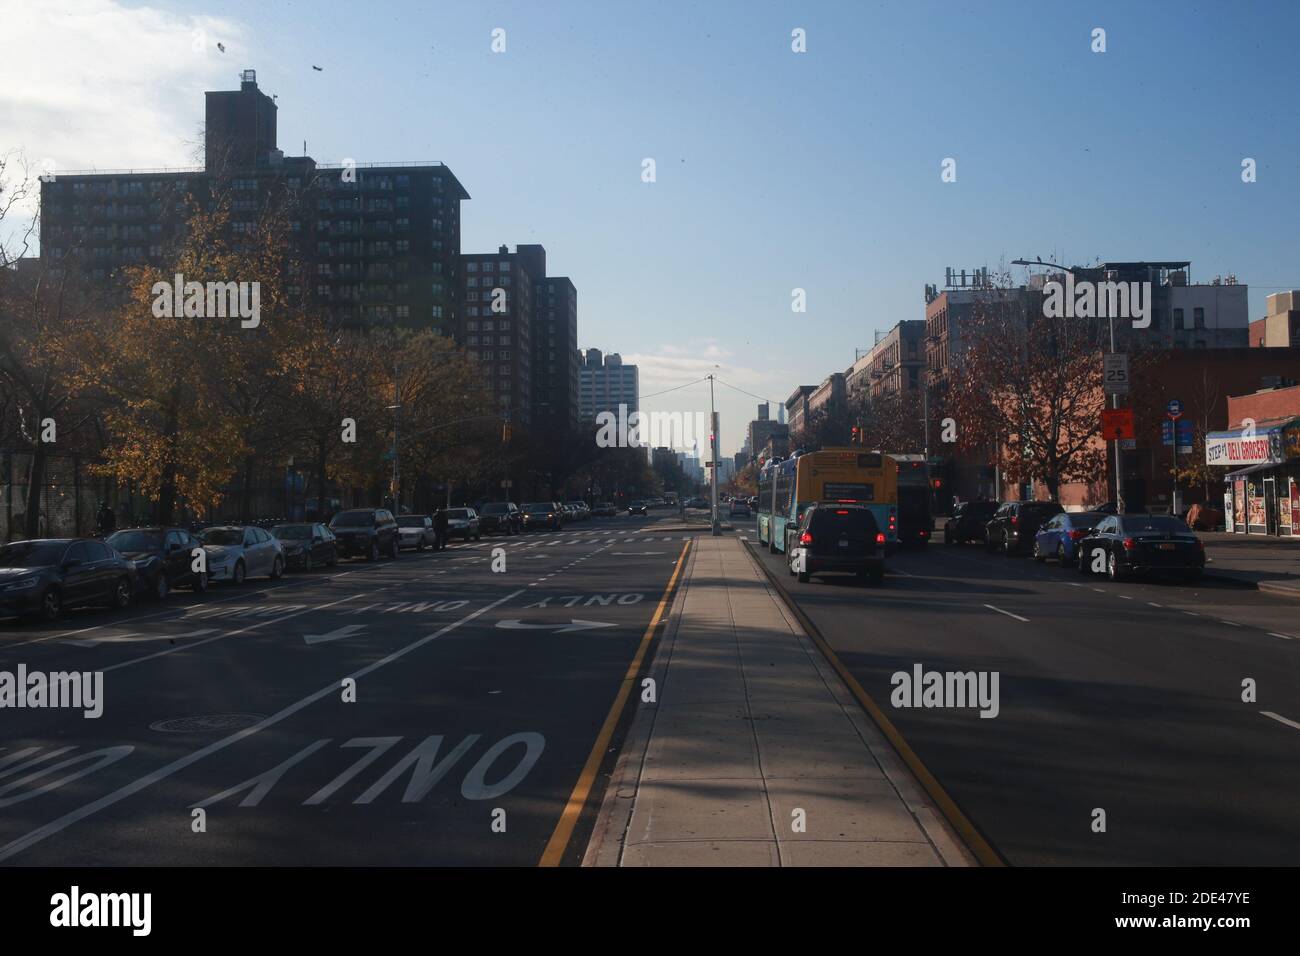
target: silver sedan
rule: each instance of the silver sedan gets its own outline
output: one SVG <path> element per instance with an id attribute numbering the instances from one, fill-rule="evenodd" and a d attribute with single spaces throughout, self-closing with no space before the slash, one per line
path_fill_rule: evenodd
<path id="1" fill-rule="evenodd" d="M 285 564 L 281 542 L 260 527 L 231 525 L 212 527 L 204 530 L 199 536 L 207 553 L 209 579 L 213 581 L 229 581 L 241 585 L 246 577 L 265 575 L 274 580 L 282 576 Z"/>

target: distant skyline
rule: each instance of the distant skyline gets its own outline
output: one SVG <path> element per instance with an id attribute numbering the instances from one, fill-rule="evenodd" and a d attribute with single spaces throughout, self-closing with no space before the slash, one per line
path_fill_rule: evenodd
<path id="1" fill-rule="evenodd" d="M 579 347 L 615 351 L 638 367 L 644 397 L 713 373 L 734 388 L 717 388 L 723 454 L 735 453 L 761 398 L 781 403 L 799 384 L 818 384 L 899 320 L 924 318 L 923 285 L 942 282 L 945 268 L 999 267 L 1020 256 L 1061 261 L 1191 259 L 1194 281 L 1231 273 L 1250 286 L 1250 318 L 1260 318 L 1267 294 L 1300 285 L 1294 225 L 1300 164 L 1293 104 L 1300 77 L 1292 42 L 1300 17 L 1292 3 L 1149 4 L 991 2 L 972 7 L 935 2 L 859 3 L 375 3 L 165 2 L 149 6 L 112 0 L 0 0 L 0 146 L 67 170 L 195 165 L 199 160 L 204 90 L 236 89 L 240 70 L 256 69 L 261 89 L 278 97 L 280 148 L 324 163 L 444 160 L 473 197 L 462 206 L 462 245 L 466 252 L 533 242 L 546 246 L 549 271 L 571 277 L 578 289 Z M 645 410 L 708 411 L 708 386 L 704 383 L 645 400 Z M 1258 182 L 1241 182 L 1241 160 L 1257 161 Z M 941 183 L 940 163 L 956 159 L 957 182 Z M 807 313 L 790 312 L 795 288 L 807 291 Z M 790 50 L 794 28 L 806 30 L 807 53 Z M 1092 30 L 1105 29 L 1107 52 L 1091 52 Z M 492 30 L 505 30 L 505 53 L 492 53 Z M 656 160 L 656 182 L 641 181 L 645 158 Z"/>

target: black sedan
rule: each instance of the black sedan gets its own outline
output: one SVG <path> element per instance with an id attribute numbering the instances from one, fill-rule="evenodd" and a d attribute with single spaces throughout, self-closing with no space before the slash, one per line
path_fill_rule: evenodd
<path id="1" fill-rule="evenodd" d="M 1181 519 L 1167 515 L 1131 514 L 1121 516 L 1113 515 L 1102 520 L 1091 533 L 1078 542 L 1078 570 L 1084 574 L 1101 572 L 1116 581 L 1129 576 L 1164 573 L 1174 574 L 1190 582 L 1199 580 L 1205 565 L 1204 544 Z"/>
<path id="2" fill-rule="evenodd" d="M 629 504 L 628 511 L 629 516 L 647 516 L 647 505 L 645 501 L 635 500 Z"/>
<path id="3" fill-rule="evenodd" d="M 335 566 L 338 561 L 338 552 L 336 539 L 332 531 L 323 523 L 292 523 L 277 525 L 271 529 L 271 534 L 281 542 L 286 569 L 309 571 L 316 567 Z"/>
<path id="4" fill-rule="evenodd" d="M 537 529 L 560 530 L 563 524 L 563 513 L 554 502 L 533 502 L 524 504 L 522 510 L 523 530 Z"/>
<path id="5" fill-rule="evenodd" d="M 944 523 L 944 544 L 960 544 L 972 541 L 983 541 L 986 537 L 986 526 L 998 509 L 998 503 L 991 501 L 965 501 L 957 504 L 952 514 Z"/>
<path id="6" fill-rule="evenodd" d="M 131 604 L 135 588 L 135 573 L 132 563 L 103 542 L 92 539 L 37 539 L 11 543 L 0 548 L 0 616 L 36 616 L 47 621 L 57 620 L 65 608 L 100 604 L 123 610 Z"/>
<path id="7" fill-rule="evenodd" d="M 129 560 L 135 568 L 137 584 L 141 591 L 157 600 L 165 599 L 173 587 L 186 586 L 198 593 L 206 592 L 209 582 L 208 571 L 194 571 L 195 550 L 202 549 L 202 543 L 185 528 L 160 526 L 122 530 L 108 537 L 105 543 Z"/>
<path id="8" fill-rule="evenodd" d="M 478 509 L 481 532 L 485 534 L 492 533 L 501 533 L 506 535 L 519 534 L 523 529 L 523 515 L 513 502 L 488 502 Z"/>

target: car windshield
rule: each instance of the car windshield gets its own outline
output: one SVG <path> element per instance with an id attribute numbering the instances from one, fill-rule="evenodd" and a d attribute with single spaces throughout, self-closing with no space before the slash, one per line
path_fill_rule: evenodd
<path id="1" fill-rule="evenodd" d="M 312 526 L 308 525 L 281 525 L 272 529 L 272 533 L 276 538 L 284 540 L 304 540 L 312 538 Z"/>
<path id="2" fill-rule="evenodd" d="M 1190 534 L 1191 530 L 1182 520 L 1169 516 L 1127 516 L 1121 519 L 1124 532 L 1129 533 L 1151 532 L 1165 534 Z"/>
<path id="3" fill-rule="evenodd" d="M 468 509 L 450 509 L 445 513 L 447 513 L 449 520 L 468 520 L 469 516 Z"/>
<path id="4" fill-rule="evenodd" d="M 361 512 L 341 512 L 332 519 L 331 525 L 335 527 L 373 527 L 375 519 L 372 512 L 365 511 Z"/>
<path id="5" fill-rule="evenodd" d="M 23 567 L 48 566 L 58 563 L 67 547 L 67 542 L 54 542 L 31 541 L 13 543 L 0 549 L 0 567 L 18 568 Z"/>
<path id="6" fill-rule="evenodd" d="M 873 536 L 877 533 L 878 526 L 872 513 L 864 509 L 843 509 L 819 508 L 814 511 L 808 529 L 814 534 L 832 534 L 838 531 Z"/>
<path id="7" fill-rule="evenodd" d="M 507 512 L 507 508 L 505 504 L 501 503 L 488 503 L 483 506 L 480 513 L 490 515 L 503 514 Z"/>
<path id="8" fill-rule="evenodd" d="M 425 525 L 425 516 L 405 516 L 398 519 L 398 523 L 399 527 L 410 528 L 423 528 Z"/>
<path id="9" fill-rule="evenodd" d="M 535 502 L 533 503 L 528 503 L 523 506 L 523 510 L 530 512 L 549 512 L 553 510 L 552 504 L 545 502 Z"/>
<path id="10" fill-rule="evenodd" d="M 156 531 L 124 531 L 111 535 L 105 542 L 119 552 L 134 552 L 154 550 L 161 548 L 164 533 Z"/>
<path id="11" fill-rule="evenodd" d="M 1022 513 L 1028 517 L 1047 517 L 1060 513 L 1063 509 L 1059 504 L 1053 503 L 1037 502 L 1027 504 L 1022 507 Z"/>
<path id="12" fill-rule="evenodd" d="M 233 546 L 242 545 L 244 538 L 244 530 L 237 528 L 227 528 L 225 529 L 210 529 L 203 532 L 200 536 L 204 544 L 218 546 Z"/>

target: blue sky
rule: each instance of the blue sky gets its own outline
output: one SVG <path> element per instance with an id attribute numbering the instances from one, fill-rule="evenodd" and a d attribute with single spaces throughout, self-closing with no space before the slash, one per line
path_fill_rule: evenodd
<path id="1" fill-rule="evenodd" d="M 235 88 L 239 69 L 255 68 L 263 90 L 278 95 L 280 147 L 325 162 L 443 160 L 474 197 L 462 206 L 465 251 L 540 241 L 552 273 L 570 275 L 579 290 L 579 343 L 636 357 L 646 395 L 708 374 L 774 401 L 849 365 L 878 329 L 923 316 L 923 285 L 943 282 L 944 267 L 991 266 L 1022 256 L 1064 259 L 1191 259 L 1193 280 L 1231 272 L 1251 286 L 1251 317 L 1262 317 L 1267 293 L 1300 285 L 1295 221 L 1300 199 L 1294 3 L 938 3 L 590 2 L 295 3 L 253 2 L 132 4 L 98 0 L 40 1 L 0 47 L 0 141 L 70 168 L 189 164 L 202 122 L 202 89 Z M 719 386 L 723 452 L 738 449 L 756 399 Z M 707 410 L 706 384 L 645 401 L 648 409 Z M 187 37 L 198 27 L 228 50 L 193 53 Z M 1241 183 L 1242 158 L 1258 160 L 1258 182 Z M 791 313 L 791 289 L 806 289 L 808 313 Z M 807 53 L 791 52 L 791 29 L 807 30 Z M 957 182 L 939 180 L 944 157 L 957 160 Z M 1106 29 L 1106 53 L 1089 49 L 1094 27 Z M 657 161 L 657 182 L 640 181 L 645 157 Z M 506 53 L 492 53 L 490 32 L 506 30 Z M 130 116 L 127 136 L 112 121 Z"/>

